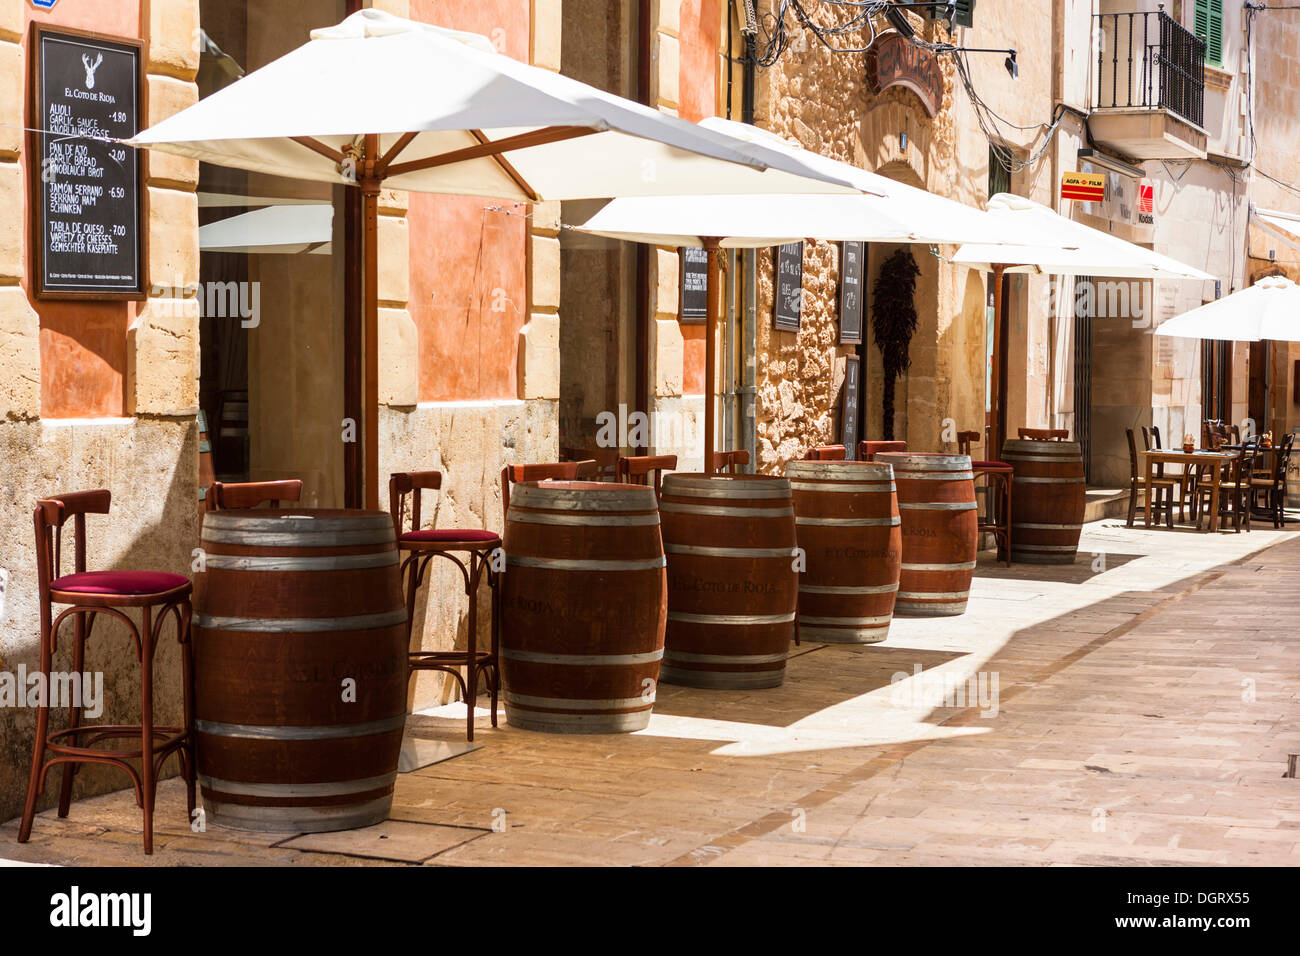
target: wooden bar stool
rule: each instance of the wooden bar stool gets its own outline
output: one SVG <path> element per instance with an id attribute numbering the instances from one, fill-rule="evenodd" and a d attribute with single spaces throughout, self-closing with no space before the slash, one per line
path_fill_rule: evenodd
<path id="1" fill-rule="evenodd" d="M 207 497 L 208 509 L 212 511 L 254 508 L 263 503 L 269 503 L 271 508 L 278 508 L 282 501 L 297 502 L 301 499 L 302 480 L 285 480 L 239 483 L 214 482 Z"/>
<path id="2" fill-rule="evenodd" d="M 713 471 L 734 474 L 740 474 L 739 467 L 750 464 L 750 454 L 748 450 L 736 450 L 712 453 Z"/>
<path id="3" fill-rule="evenodd" d="M 872 461 L 877 453 L 889 452 L 894 453 L 907 451 L 907 443 L 903 441 L 864 441 L 858 443 L 858 459 L 864 461 Z"/>
<path id="4" fill-rule="evenodd" d="M 978 532 L 992 534 L 997 544 L 998 558 L 1005 561 L 1007 567 L 1012 566 L 1012 502 L 1014 478 L 1014 467 L 1007 463 L 994 460 L 974 460 L 971 451 L 972 445 L 979 442 L 982 436 L 979 431 L 966 431 L 957 434 L 960 455 L 972 456 L 972 471 L 977 484 L 981 478 L 986 479 L 985 487 L 987 512 L 979 517 Z"/>
<path id="5" fill-rule="evenodd" d="M 63 764 L 58 815 L 68 816 L 74 777 L 80 763 L 99 763 L 120 768 L 129 776 L 143 817 L 144 853 L 152 854 L 156 782 L 166 758 L 176 753 L 187 789 L 187 805 L 192 817 L 196 806 L 196 770 L 194 757 L 193 665 L 190 639 L 192 582 L 184 575 L 151 571 L 86 571 L 86 514 L 108 514 L 112 495 L 107 489 L 64 494 L 39 500 L 34 512 L 40 618 L 40 671 L 48 691 L 39 703 L 32 766 L 17 842 L 26 842 L 30 838 L 38 795 L 43 792 L 46 775 L 54 765 Z M 132 636 L 140 665 L 140 724 L 81 724 L 81 701 L 69 701 L 67 729 L 49 731 L 51 673 L 61 625 L 71 616 L 74 624 L 73 673 L 83 672 L 86 645 L 99 615 L 119 621 Z M 153 657 L 168 616 L 175 618 L 177 638 L 182 648 L 183 727 L 153 724 Z M 62 575 L 62 529 L 70 517 L 74 523 L 74 573 Z M 101 748 L 100 743 L 135 738 L 137 744 Z M 138 626 L 124 611 L 139 607 L 142 620 Z M 53 604 L 68 605 L 54 617 Z"/>
<path id="6" fill-rule="evenodd" d="M 813 447 L 805 456 L 805 461 L 843 461 L 847 459 L 847 451 L 846 446 L 841 444 Z"/>
<path id="7" fill-rule="evenodd" d="M 480 529 L 421 529 L 421 491 L 439 491 L 443 475 L 437 471 L 391 474 L 389 488 L 390 506 L 401 564 L 400 572 L 405 578 L 409 667 L 411 676 L 424 669 L 451 674 L 459 685 L 467 705 L 467 741 L 473 741 L 475 708 L 479 675 L 484 675 L 491 698 L 491 726 L 498 726 L 497 709 L 500 686 L 499 655 L 500 613 L 498 575 L 492 566 L 492 555 L 502 544 L 497 533 Z M 434 557 L 442 557 L 453 563 L 461 573 L 468 599 L 466 650 L 432 651 L 409 650 L 416 594 Z M 484 579 L 490 589 L 490 648 L 484 652 L 478 649 L 478 627 L 477 594 Z M 411 499 L 410 531 L 403 530 L 408 495 Z"/>
<path id="8" fill-rule="evenodd" d="M 664 455 L 660 456 L 637 456 L 619 457 L 617 464 L 617 481 L 639 484 L 647 484 L 647 477 L 651 478 L 656 498 L 661 494 L 662 472 L 677 470 L 677 455 Z"/>
<path id="9" fill-rule="evenodd" d="M 1067 441 L 1069 437 L 1068 429 L 1036 429 L 1023 427 L 1018 429 L 1018 438 L 1025 440 L 1056 441 Z"/>

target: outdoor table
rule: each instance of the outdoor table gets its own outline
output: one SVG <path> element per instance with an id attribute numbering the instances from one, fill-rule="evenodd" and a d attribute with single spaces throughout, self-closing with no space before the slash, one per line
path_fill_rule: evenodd
<path id="1" fill-rule="evenodd" d="M 1213 465 L 1210 469 L 1211 499 L 1211 508 L 1207 531 L 1212 532 L 1218 531 L 1219 519 L 1219 498 L 1221 479 L 1221 466 L 1237 457 L 1232 453 L 1199 449 L 1189 453 L 1175 449 L 1139 451 L 1144 461 L 1144 487 L 1146 495 L 1145 526 L 1149 528 L 1152 524 L 1151 493 L 1151 482 L 1156 464 L 1181 464 L 1191 466 Z"/>

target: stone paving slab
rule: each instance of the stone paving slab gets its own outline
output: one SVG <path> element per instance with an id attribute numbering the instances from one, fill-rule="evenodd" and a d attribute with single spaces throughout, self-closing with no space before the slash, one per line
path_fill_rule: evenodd
<path id="1" fill-rule="evenodd" d="M 885 645 L 850 647 L 807 644 L 794 650 L 784 687 L 738 694 L 661 686 L 650 728 L 635 735 L 562 737 L 491 726 L 480 708 L 475 752 L 398 777 L 392 818 L 379 826 L 331 834 L 253 834 L 213 826 L 196 833 L 185 813 L 183 787 L 173 778 L 160 786 L 154 856 L 141 854 L 139 814 L 128 791 L 77 801 L 68 819 L 41 813 L 30 844 L 15 844 L 17 820 L 0 826 L 0 856 L 17 863 L 168 865 L 762 865 L 1296 865 L 1300 860 L 1300 782 L 1282 778 L 1287 753 L 1300 752 L 1300 643 L 1293 638 L 1300 609 L 1300 535 L 1270 531 L 1200 535 L 1128 528 L 1113 518 L 1087 526 L 1075 566 L 1003 568 L 982 557 L 967 615 L 949 620 L 897 619 Z M 410 725 L 422 735 L 457 740 L 464 729 L 462 704 L 414 715 Z"/>

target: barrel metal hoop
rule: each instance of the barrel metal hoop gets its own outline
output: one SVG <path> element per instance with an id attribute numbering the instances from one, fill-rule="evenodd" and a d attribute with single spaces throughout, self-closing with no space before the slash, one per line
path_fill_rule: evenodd
<path id="1" fill-rule="evenodd" d="M 798 591 L 802 594 L 851 595 L 872 595 L 892 593 L 898 590 L 900 584 L 896 583 L 879 586 L 831 586 L 800 584 Z"/>
<path id="2" fill-rule="evenodd" d="M 515 506 L 555 511 L 576 511 L 589 512 L 612 511 L 649 511 L 656 507 L 654 489 L 650 487 L 590 488 L 567 488 L 551 486 L 545 483 L 523 483 L 514 486 L 511 493 L 511 511 Z"/>
<path id="3" fill-rule="evenodd" d="M 726 626 L 751 626 L 790 623 L 795 620 L 795 613 L 760 615 L 707 614 L 669 611 L 667 617 L 668 621 L 680 623 L 707 624 Z"/>
<path id="4" fill-rule="evenodd" d="M 630 698 L 608 699 L 589 699 L 581 700 L 569 698 L 558 698 L 516 694 L 506 690 L 501 693 L 506 702 L 519 706 L 578 711 L 610 710 L 651 705 L 655 699 L 654 693 Z"/>
<path id="5" fill-rule="evenodd" d="M 1021 523 L 1013 522 L 1013 526 L 1015 530 L 1036 530 L 1059 531 L 1082 531 L 1083 524 L 1063 524 L 1041 523 Z"/>
<path id="6" fill-rule="evenodd" d="M 282 784 L 237 782 L 199 775 L 199 783 L 204 788 L 226 794 L 283 798 L 332 796 L 366 792 L 392 786 L 397 778 L 395 773 L 369 778 L 318 783 L 292 783 Z"/>
<path id="7" fill-rule="evenodd" d="M 387 718 L 364 723 L 320 725 L 256 725 L 221 722 L 195 719 L 195 727 L 198 732 L 214 736 L 247 739 L 270 740 L 316 740 L 349 738 L 376 735 L 402 729 L 406 721 L 406 713 Z"/>
<path id="8" fill-rule="evenodd" d="M 976 511 L 979 505 L 975 502 L 919 502 L 917 503 L 899 503 L 900 511 Z"/>
<path id="9" fill-rule="evenodd" d="M 328 571 L 370 569 L 396 566 L 400 560 L 396 550 L 386 550 L 381 552 L 313 557 L 263 556 L 251 556 L 216 554 L 207 555 L 204 561 L 206 569 L 238 571 L 271 572 Z"/>
<path id="10" fill-rule="evenodd" d="M 788 479 L 774 477 L 756 480 L 752 477 L 742 478 L 726 478 L 697 475 L 667 475 L 662 481 L 662 495 L 680 497 L 738 499 L 775 499 L 788 498 L 791 493 Z"/>
<path id="11" fill-rule="evenodd" d="M 974 570 L 977 566 L 977 561 L 943 564 L 912 564 L 906 563 L 902 564 L 902 571 L 923 572 L 940 572 L 966 570 Z"/>
<path id="12" fill-rule="evenodd" d="M 225 802 L 211 797 L 209 817 L 212 822 L 238 829 L 272 832 L 317 832 L 356 828 L 375 824 L 389 818 L 394 795 L 390 793 L 362 804 L 283 806 L 248 805 Z"/>
<path id="13" fill-rule="evenodd" d="M 203 517 L 203 527 L 205 532 L 209 530 L 282 533 L 290 531 L 302 535 L 311 536 L 316 534 L 352 531 L 381 531 L 387 529 L 390 533 L 389 541 L 393 539 L 393 525 L 390 517 L 382 512 L 348 517 L 321 518 L 308 514 L 280 514 L 269 516 L 250 516 L 247 512 L 227 511 L 208 512 Z"/>
<path id="14" fill-rule="evenodd" d="M 974 476 L 973 470 L 962 472 L 951 472 L 937 473 L 931 472 L 917 473 L 900 472 L 895 479 L 899 481 L 952 481 L 973 480 Z"/>
<path id="15" fill-rule="evenodd" d="M 881 616 L 857 617 L 840 617 L 800 616 L 801 630 L 803 625 L 829 627 L 876 627 L 890 624 L 893 615 L 885 615 Z"/>
<path id="16" fill-rule="evenodd" d="M 883 494 L 887 491 L 896 492 L 896 484 L 892 482 L 850 483 L 829 483 L 795 479 L 791 481 L 792 490 L 796 492 L 821 493 Z"/>
<path id="17" fill-rule="evenodd" d="M 314 529 L 308 534 L 293 531 L 261 532 L 209 526 L 210 515 L 205 518 L 201 543 L 242 545 L 251 547 L 290 548 L 316 548 L 371 545 L 393 543 L 395 538 L 391 522 L 384 528 L 318 532 Z"/>
<path id="18" fill-rule="evenodd" d="M 1073 477 L 1038 477 L 1015 475 L 1015 481 L 1017 485 L 1024 484 L 1077 484 L 1082 485 L 1086 484 L 1086 480 L 1083 476 Z"/>
<path id="19" fill-rule="evenodd" d="M 889 482 L 892 477 L 892 466 L 886 463 L 857 461 L 837 461 L 820 462 L 798 461 L 789 463 L 785 469 L 785 477 L 791 481 L 826 480 L 841 482 Z"/>
<path id="20" fill-rule="evenodd" d="M 515 508 L 513 502 L 508 515 L 508 521 L 513 522 L 560 526 L 622 527 L 655 526 L 660 524 L 658 512 L 629 515 L 601 515 L 588 512 L 579 514 L 561 514 L 527 511 Z"/>
<path id="21" fill-rule="evenodd" d="M 404 606 L 390 611 L 362 615 L 318 618 L 259 618 L 231 617 L 199 614 L 195 616 L 195 624 L 204 629 L 271 633 L 296 632 L 323 632 L 365 630 L 392 626 L 406 623 L 406 611 Z"/>
<path id="22" fill-rule="evenodd" d="M 795 558 L 795 548 L 738 548 L 716 547 L 665 543 L 665 553 L 670 554 L 678 554 L 692 556 L 743 559 L 787 558 Z"/>
<path id="23" fill-rule="evenodd" d="M 931 471 L 938 471 L 944 468 L 955 470 L 970 470 L 972 460 L 970 456 L 964 455 L 916 455 L 905 452 L 880 452 L 876 454 L 876 462 L 889 464 L 894 468 L 896 479 L 900 469 Z"/>
<path id="24" fill-rule="evenodd" d="M 666 558 L 662 556 L 646 559 L 616 560 L 549 558 L 543 557 L 527 556 L 506 552 L 506 567 L 525 567 L 559 571 L 603 572 L 637 571 L 654 570 L 666 567 Z"/>
<path id="25" fill-rule="evenodd" d="M 708 664 L 732 664 L 739 665 L 784 662 L 789 655 L 785 652 L 763 655 L 716 655 L 698 654 L 674 651 L 667 651 L 665 655 L 665 662 L 669 664 L 673 662 Z"/>
<path id="26" fill-rule="evenodd" d="M 658 662 L 663 658 L 664 652 L 662 648 L 654 651 L 639 653 L 617 654 L 567 654 L 547 653 L 501 648 L 498 653 L 504 659 L 528 663 L 539 663 L 572 666 L 614 666 L 635 665 Z"/>
<path id="27" fill-rule="evenodd" d="M 946 592 L 900 592 L 898 596 L 898 602 L 917 601 L 954 600 L 968 600 L 970 591 Z"/>
<path id="28" fill-rule="evenodd" d="M 665 502 L 660 505 L 660 512 L 678 513 L 701 516 L 739 517 L 746 518 L 766 518 L 789 517 L 795 514 L 792 506 L 777 508 L 752 508 L 699 505 L 691 503 Z"/>
<path id="29" fill-rule="evenodd" d="M 802 526 L 825 527 L 896 527 L 901 525 L 901 517 L 857 519 L 853 518 L 828 518 L 796 517 L 796 525 Z"/>

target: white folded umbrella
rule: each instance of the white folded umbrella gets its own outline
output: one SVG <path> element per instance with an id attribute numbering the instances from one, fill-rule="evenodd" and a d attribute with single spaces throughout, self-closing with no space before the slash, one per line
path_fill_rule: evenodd
<path id="1" fill-rule="evenodd" d="M 1275 341 L 1300 342 L 1300 287 L 1284 276 L 1264 277 L 1246 288 L 1165 321 L 1154 330 L 1155 335 L 1200 339 L 1252 342 L 1268 340 Z"/>
<path id="2" fill-rule="evenodd" d="M 734 192 L 858 192 L 855 186 L 806 164 L 799 157 L 695 125 L 552 72 L 497 54 L 485 37 L 443 29 L 366 8 L 331 28 L 312 31 L 311 41 L 139 134 L 131 143 L 223 165 L 293 178 L 360 186 L 364 201 L 359 232 L 374 239 L 376 228 L 381 187 L 531 201 Z M 363 297 L 364 334 L 363 457 L 366 506 L 378 507 L 378 263 L 374 241 L 365 242 Z"/>

